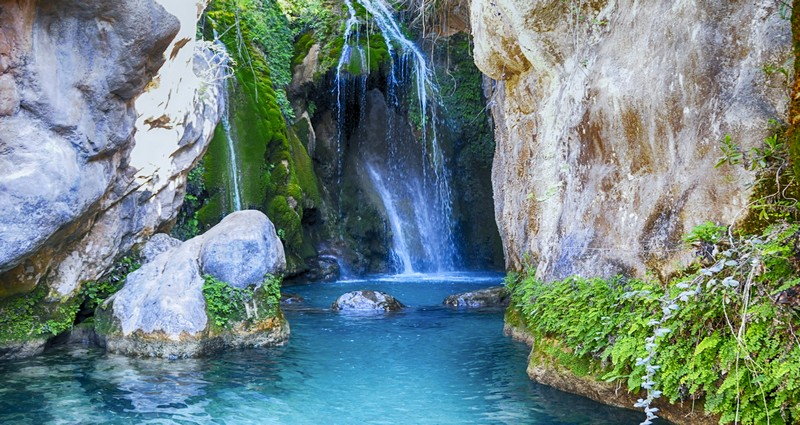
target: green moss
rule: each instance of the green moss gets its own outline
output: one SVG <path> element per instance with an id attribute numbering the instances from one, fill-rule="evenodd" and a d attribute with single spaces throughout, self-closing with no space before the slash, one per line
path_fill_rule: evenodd
<path id="1" fill-rule="evenodd" d="M 204 205 L 208 196 L 205 186 L 204 178 L 205 170 L 204 162 L 201 160 L 189 173 L 187 177 L 187 186 L 186 193 L 183 204 L 181 206 L 175 226 L 171 229 L 171 235 L 176 238 L 184 241 L 192 238 L 196 236 L 200 233 L 200 223 L 197 217 L 199 209 Z"/>
<path id="2" fill-rule="evenodd" d="M 0 342 L 19 342 L 52 337 L 70 329 L 73 324 L 82 299 L 78 297 L 70 297 L 62 299 L 49 299 L 44 285 L 40 285 L 33 291 L 26 294 L 19 294 L 0 301 Z"/>
<path id="3" fill-rule="evenodd" d="M 292 68 L 302 63 L 302 62 L 308 54 L 311 48 L 314 44 L 315 40 L 312 32 L 306 32 L 300 36 L 297 40 L 294 45 L 294 55 L 292 61 Z"/>
<path id="4" fill-rule="evenodd" d="M 537 335 L 534 335 L 534 344 L 529 361 L 531 365 L 545 364 L 549 363 L 557 369 L 565 369 L 569 371 L 574 375 L 578 377 L 585 377 L 594 374 L 602 373 L 602 368 L 599 367 L 599 363 L 587 356 L 575 356 L 572 350 L 565 346 L 556 339 L 552 339 Z"/>
<path id="5" fill-rule="evenodd" d="M 300 223 L 300 217 L 289 205 L 286 197 L 281 195 L 273 197 L 270 203 L 267 214 L 274 221 L 280 235 L 284 235 L 281 238 L 289 245 L 294 246 L 298 246 L 302 244 L 302 231 Z"/>
<path id="6" fill-rule="evenodd" d="M 284 115 L 287 111 L 281 108 L 283 96 L 275 88 L 285 85 L 284 77 L 276 70 L 275 58 L 282 58 L 282 66 L 290 67 L 291 58 L 283 58 L 283 52 L 277 56 L 264 37 L 266 31 L 261 22 L 253 21 L 260 13 L 273 14 L 277 7 L 273 1 L 264 2 L 263 9 L 254 14 L 248 7 L 252 6 L 252 0 L 218 0 L 208 14 L 223 35 L 222 39 L 231 52 L 237 52 L 236 83 L 231 103 L 231 129 L 236 145 L 239 167 L 243 207 L 264 210 L 283 235 L 288 255 L 295 255 L 303 248 L 303 237 L 300 223 L 304 207 L 308 202 L 318 206 L 320 197 L 311 161 L 304 147 L 294 135 L 291 141 Z M 226 210 L 219 205 L 224 196 L 223 189 L 228 170 L 227 143 L 218 130 L 206 157 L 206 181 L 210 197 L 206 205 L 198 211 L 198 220 L 208 225 Z M 309 48 L 313 41 L 310 33 L 298 39 L 298 50 Z M 235 24 L 236 15 L 240 15 L 238 31 L 223 31 Z M 296 211 L 289 206 L 288 200 L 291 196 L 297 203 Z M 286 34 L 281 30 L 270 34 Z M 284 25 L 278 19 L 276 25 Z"/>
<path id="7" fill-rule="evenodd" d="M 375 73 L 380 71 L 381 67 L 390 63 L 390 58 L 389 51 L 382 33 L 374 33 L 366 37 L 360 37 L 357 44 L 352 47 L 349 61 L 345 64 L 343 69 L 351 75 L 360 75 L 366 73 Z M 339 36 L 330 43 L 329 49 L 320 59 L 321 63 L 332 63 L 331 68 L 338 63 L 344 44 L 344 40 L 343 36 Z M 366 55 L 365 61 L 368 69 L 363 69 L 362 58 L 358 53 L 358 49 L 364 51 Z"/>

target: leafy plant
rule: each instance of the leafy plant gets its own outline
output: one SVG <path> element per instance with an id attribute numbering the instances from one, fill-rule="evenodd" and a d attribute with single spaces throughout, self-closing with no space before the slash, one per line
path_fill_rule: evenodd
<path id="1" fill-rule="evenodd" d="M 721 143 L 720 149 L 722 152 L 722 156 L 718 158 L 715 168 L 718 168 L 725 164 L 732 165 L 738 165 L 743 163 L 744 159 L 744 155 L 738 145 L 733 142 L 729 134 L 726 134 Z"/>
<path id="2" fill-rule="evenodd" d="M 111 271 L 105 275 L 102 279 L 95 281 L 89 281 L 84 283 L 79 294 L 84 301 L 84 305 L 88 310 L 93 310 L 111 295 L 115 293 L 121 289 L 128 274 L 140 268 L 141 264 L 139 260 L 134 256 L 130 255 L 122 258 L 113 265 Z"/>
<path id="3" fill-rule="evenodd" d="M 268 274 L 262 283 L 256 286 L 251 286 L 247 288 L 236 288 L 206 273 L 204 277 L 203 293 L 209 318 L 216 327 L 221 328 L 229 327 L 233 323 L 248 320 L 258 320 L 276 315 L 279 307 L 281 278 Z"/>
<path id="4" fill-rule="evenodd" d="M 709 221 L 707 221 L 693 228 L 690 233 L 684 236 L 683 240 L 688 243 L 698 242 L 715 243 L 719 242 L 721 238 L 727 233 L 727 227 L 719 225 Z"/>
<path id="5" fill-rule="evenodd" d="M 624 382 L 630 391 L 644 390 L 648 395 L 639 401 L 639 407 L 650 408 L 650 400 L 662 396 L 672 401 L 704 400 L 706 412 L 720 415 L 721 423 L 776 424 L 796 423 L 800 418 L 800 345 L 795 335 L 800 321 L 795 311 L 772 300 L 782 291 L 800 286 L 795 247 L 800 239 L 800 224 L 775 224 L 756 236 L 740 236 L 717 247 L 709 267 L 691 267 L 667 284 L 619 277 L 608 280 L 575 277 L 549 283 L 540 282 L 529 273 L 515 281 L 509 280 L 513 301 L 512 307 L 535 337 L 534 353 L 574 366 L 580 361 L 589 362 L 588 370 L 596 377 L 610 382 Z M 552 355 L 553 340 L 564 346 L 575 360 Z M 707 235 L 706 230 L 692 232 L 696 235 Z"/>

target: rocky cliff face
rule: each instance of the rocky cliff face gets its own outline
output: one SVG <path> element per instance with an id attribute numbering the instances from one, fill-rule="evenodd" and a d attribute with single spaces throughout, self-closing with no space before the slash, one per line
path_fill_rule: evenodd
<path id="1" fill-rule="evenodd" d="M 0 344 L 13 348 L 21 340 L 41 341 L 55 329 L 43 323 L 69 320 L 69 309 L 62 308 L 73 300 L 82 283 L 100 277 L 117 256 L 172 219 L 183 199 L 186 173 L 203 151 L 217 121 L 217 88 L 205 54 L 195 57 L 195 23 L 206 1 L 174 2 L 163 0 L 138 0 L 112 3 L 71 0 L 57 1 L 0 1 L 0 206 L 0 307 L 4 330 Z M 34 351 L 42 346 L 34 342 Z"/>
<path id="2" fill-rule="evenodd" d="M 528 264 L 538 264 L 538 275 L 547 279 L 576 275 L 642 274 L 649 268 L 666 275 L 690 255 L 680 242 L 681 235 L 706 219 L 728 224 L 742 218 L 754 176 L 740 167 L 713 168 L 721 154 L 719 146 L 726 134 L 745 151 L 760 145 L 767 133 L 769 119 L 784 116 L 788 94 L 785 76 L 771 70 L 790 67 L 790 27 L 775 1 L 737 2 L 693 2 L 473 0 L 471 10 L 475 60 L 482 71 L 497 82 L 490 102 L 496 125 L 496 150 L 493 167 L 495 210 L 509 269 L 519 269 Z"/>

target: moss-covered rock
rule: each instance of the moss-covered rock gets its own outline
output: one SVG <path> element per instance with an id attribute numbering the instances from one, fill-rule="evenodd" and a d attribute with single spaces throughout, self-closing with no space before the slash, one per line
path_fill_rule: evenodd
<path id="1" fill-rule="evenodd" d="M 30 293 L 19 294 L 0 300 L 0 359 L 8 359 L 28 356 L 41 352 L 47 340 L 71 328 L 83 299 L 77 296 L 63 298 L 50 298 L 44 286 L 40 284 Z"/>
<path id="2" fill-rule="evenodd" d="M 288 257 L 294 259 L 302 258 L 302 252 L 308 251 L 308 244 L 304 243 L 301 222 L 305 208 L 314 208 L 320 204 L 320 195 L 314 170 L 305 147 L 287 127 L 285 115 L 294 113 L 287 106 L 284 89 L 289 83 L 289 70 L 293 50 L 291 31 L 276 2 L 267 0 L 256 7 L 251 0 L 216 0 L 208 11 L 209 25 L 216 29 L 237 63 L 230 86 L 229 107 L 229 132 L 219 125 L 204 162 L 205 167 L 204 178 L 207 196 L 195 215 L 201 230 L 214 224 L 233 209 L 230 205 L 229 171 L 230 157 L 227 137 L 232 137 L 239 171 L 239 185 L 243 208 L 265 211 L 273 221 L 285 243 Z M 290 269 L 299 261 L 290 261 Z"/>

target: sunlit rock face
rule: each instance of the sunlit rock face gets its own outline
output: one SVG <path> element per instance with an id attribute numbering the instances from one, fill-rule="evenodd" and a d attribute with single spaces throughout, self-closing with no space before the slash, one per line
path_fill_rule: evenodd
<path id="1" fill-rule="evenodd" d="M 174 218 L 183 199 L 186 174 L 204 149 L 217 121 L 217 87 L 196 76 L 208 69 L 194 42 L 196 22 L 207 1 L 132 0 L 123 2 L 0 0 L 0 210 L 0 298 L 30 291 L 38 285 L 47 284 L 49 301 L 57 303 L 74 295 L 82 283 L 100 276 L 118 256 Z"/>
<path id="2" fill-rule="evenodd" d="M 730 223 L 742 218 L 754 176 L 742 167 L 714 167 L 721 154 L 720 141 L 727 135 L 745 151 L 760 144 L 769 131 L 768 119 L 784 116 L 789 93 L 786 76 L 763 71 L 770 66 L 790 68 L 790 26 L 774 1 L 764 0 L 746 3 L 678 1 L 670 2 L 612 1 L 473 0 L 471 10 L 475 60 L 481 71 L 497 81 L 490 104 L 496 125 L 496 151 L 493 167 L 495 213 L 505 249 L 507 268 L 520 269 L 532 263 L 541 278 L 553 279 L 575 274 L 588 275 L 643 274 L 647 268 L 665 276 L 692 255 L 681 245 L 680 236 L 706 220 Z"/>

